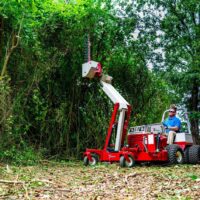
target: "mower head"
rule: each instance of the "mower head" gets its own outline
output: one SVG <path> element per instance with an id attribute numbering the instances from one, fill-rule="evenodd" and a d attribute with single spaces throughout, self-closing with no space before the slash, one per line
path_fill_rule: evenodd
<path id="1" fill-rule="evenodd" d="M 82 67 L 82 77 L 91 79 L 95 77 L 95 76 L 100 77 L 102 73 L 102 71 L 101 64 L 97 62 L 93 61 L 88 61 L 88 62 L 83 64 Z"/>

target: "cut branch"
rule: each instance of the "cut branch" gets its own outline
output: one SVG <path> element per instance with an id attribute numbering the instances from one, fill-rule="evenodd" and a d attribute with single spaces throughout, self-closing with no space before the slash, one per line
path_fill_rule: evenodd
<path id="1" fill-rule="evenodd" d="M 4 180 L 0 180 L 0 183 L 13 184 L 24 184 L 26 182 L 22 181 L 14 181 Z"/>
<path id="2" fill-rule="evenodd" d="M 11 184 L 23 184 L 35 182 L 40 182 L 45 183 L 52 184 L 54 183 L 48 180 L 38 180 L 24 181 L 19 181 L 13 180 L 15 181 L 9 180 L 4 180 L 0 179 L 0 183 Z"/>

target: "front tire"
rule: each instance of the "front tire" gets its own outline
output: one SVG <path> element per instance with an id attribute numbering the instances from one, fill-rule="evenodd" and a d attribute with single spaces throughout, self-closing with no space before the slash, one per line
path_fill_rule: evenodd
<path id="1" fill-rule="evenodd" d="M 178 145 L 174 144 L 170 145 L 167 146 L 168 156 L 169 164 L 183 164 L 184 162 L 184 155 L 182 150 Z"/>
<path id="2" fill-rule="evenodd" d="M 88 166 L 89 162 L 89 160 L 87 156 L 85 156 L 83 160 L 84 165 L 87 166 Z"/>
<path id="3" fill-rule="evenodd" d="M 87 165 L 93 166 L 97 165 L 98 161 L 98 156 L 94 154 L 92 155 L 91 156 L 92 160 L 90 161 L 87 156 L 85 156 L 83 161 L 85 166 L 89 166 Z"/>
<path id="4" fill-rule="evenodd" d="M 198 145 L 192 145 L 189 149 L 189 163 L 194 164 L 196 164 L 200 162 L 200 146 Z"/>
<path id="5" fill-rule="evenodd" d="M 135 161 L 133 157 L 130 155 L 128 155 L 130 161 L 127 161 L 124 156 L 121 156 L 120 159 L 120 166 L 122 167 L 126 167 L 130 168 L 134 166 L 135 165 Z"/>

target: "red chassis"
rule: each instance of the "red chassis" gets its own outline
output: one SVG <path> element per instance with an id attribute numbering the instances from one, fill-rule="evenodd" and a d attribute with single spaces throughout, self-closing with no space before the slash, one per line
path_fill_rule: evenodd
<path id="1" fill-rule="evenodd" d="M 168 152 L 166 149 L 167 144 L 167 140 L 166 136 L 150 133 L 143 133 L 145 134 L 129 135 L 128 136 L 128 147 L 123 147 L 120 151 L 116 151 L 118 152 L 108 150 L 107 146 L 105 145 L 104 149 L 100 150 L 101 149 L 86 149 L 86 152 L 84 153 L 84 157 L 87 156 L 88 160 L 92 161 L 92 155 L 97 155 L 100 162 L 108 162 L 112 163 L 115 162 L 119 162 L 121 156 L 124 156 L 127 162 L 128 161 L 129 163 L 129 156 L 130 156 L 137 162 L 168 162 Z M 179 146 L 180 146 L 183 152 L 188 147 L 192 146 L 192 144 L 191 143 L 183 142 L 174 142 Z M 154 139 L 150 142 L 154 144 L 149 144 L 148 138 L 150 138 Z M 144 142 L 144 138 L 147 138 L 146 143 L 144 146 L 143 140 Z M 159 145 L 158 142 L 158 137 L 159 139 Z"/>
<path id="2" fill-rule="evenodd" d="M 127 137 L 127 133 L 128 123 L 130 118 L 131 108 L 128 104 L 125 113 L 125 117 L 122 126 L 121 144 L 119 149 L 112 148 L 116 145 L 111 144 L 112 140 L 112 136 L 115 129 L 117 116 L 120 110 L 120 104 L 115 102 L 110 122 L 105 142 L 104 149 L 86 149 L 86 152 L 84 154 L 84 165 L 95 165 L 98 161 L 103 162 L 108 162 L 112 163 L 115 162 L 119 162 L 121 167 L 125 166 L 130 167 L 134 166 L 135 162 L 165 162 L 171 164 L 180 164 L 187 163 L 196 164 L 200 162 L 200 146 L 196 145 L 193 145 L 193 143 L 191 134 L 182 132 L 177 134 L 173 145 L 167 145 L 167 137 L 161 133 L 146 129 L 145 131 L 130 131 Z M 124 145 L 125 139 L 127 139 L 127 146 Z"/>
<path id="3" fill-rule="evenodd" d="M 124 156 L 127 162 L 128 161 L 129 163 L 129 156 L 131 156 L 136 162 L 153 161 L 168 161 L 168 155 L 167 150 L 165 150 L 166 145 L 167 147 L 167 141 L 166 137 L 162 135 L 152 134 L 147 133 L 145 134 L 141 133 L 143 134 L 128 135 L 128 147 L 123 147 L 124 145 L 125 138 L 126 138 L 129 119 L 130 118 L 131 108 L 129 105 L 126 114 L 123 129 L 122 142 L 121 144 L 122 148 L 118 151 L 114 151 L 114 149 L 111 149 L 112 145 L 110 143 L 111 138 L 113 131 L 113 127 L 115 124 L 116 119 L 118 112 L 119 107 L 119 103 L 116 103 L 113 110 L 108 130 L 104 147 L 103 149 L 86 149 L 86 153 L 85 151 L 83 156 L 88 158 L 88 160 L 92 162 L 92 155 L 94 155 L 98 156 L 98 160 L 101 162 L 119 162 L 121 156 Z M 159 139 L 159 148 L 157 145 L 158 137 Z"/>
<path id="4" fill-rule="evenodd" d="M 99 156 L 99 161 L 102 162 L 108 162 L 112 163 L 115 162 L 119 162 L 121 156 L 124 156 L 127 161 L 129 162 L 129 156 L 131 156 L 133 157 L 135 161 L 141 162 L 156 161 L 168 161 L 168 155 L 167 150 L 164 150 L 160 152 L 143 152 L 136 148 L 131 148 L 124 147 L 121 151 L 115 152 L 110 152 L 103 149 L 104 150 L 96 149 L 86 149 L 86 151 L 83 156 L 87 156 L 90 161 L 92 161 L 92 155 L 95 154 Z"/>
<path id="5" fill-rule="evenodd" d="M 131 108 L 129 105 L 126 114 L 123 129 L 122 141 L 121 145 L 122 147 L 119 151 L 115 151 L 111 148 L 114 146 L 110 143 L 113 132 L 113 127 L 115 123 L 118 112 L 119 107 L 119 103 L 115 103 L 108 130 L 104 147 L 103 149 L 86 149 L 84 156 L 91 162 L 93 162 L 93 155 L 97 155 L 100 162 L 108 162 L 112 163 L 115 162 L 119 162 L 121 157 L 124 157 L 127 162 L 130 162 L 130 157 L 132 157 L 135 162 L 167 162 L 169 161 L 168 155 L 168 151 L 166 150 L 167 144 L 167 138 L 165 135 L 146 132 L 146 133 L 129 134 L 127 138 L 128 145 L 124 147 L 124 142 L 127 135 L 127 129 L 129 118 L 130 118 Z M 184 142 L 175 142 L 182 150 L 183 153 L 187 149 L 185 148 L 192 146 L 192 143 Z"/>

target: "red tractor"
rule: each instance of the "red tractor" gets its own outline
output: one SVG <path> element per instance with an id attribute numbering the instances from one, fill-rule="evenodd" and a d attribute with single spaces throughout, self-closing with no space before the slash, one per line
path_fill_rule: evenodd
<path id="1" fill-rule="evenodd" d="M 190 130 L 190 125 L 187 112 L 183 111 L 182 114 L 183 119 L 181 132 L 176 134 L 175 140 L 173 145 L 167 145 L 167 137 L 165 133 L 163 124 L 161 123 L 147 125 L 139 126 L 134 127 L 130 128 L 128 135 L 128 144 L 129 148 L 134 147 L 138 147 L 139 149 L 138 153 L 136 153 L 134 159 L 139 162 L 143 162 L 144 161 L 148 162 L 155 161 L 153 162 L 160 161 L 167 162 L 171 164 L 179 164 L 188 163 L 195 164 L 199 163 L 200 159 L 200 145 L 193 145 L 192 136 Z M 168 110 L 163 113 L 162 121 L 164 121 L 164 116 Z"/>
<path id="2" fill-rule="evenodd" d="M 84 153 L 84 165 L 96 165 L 98 161 L 103 162 L 119 162 L 121 167 L 132 167 L 135 163 L 144 162 L 160 162 L 174 164 L 190 163 L 195 164 L 200 162 L 200 146 L 193 144 L 187 112 L 183 113 L 186 118 L 187 131 L 176 134 L 174 144 L 170 145 L 167 145 L 167 138 L 164 132 L 162 123 L 139 126 L 130 128 L 127 138 L 128 124 L 131 112 L 131 107 L 127 101 L 123 98 L 115 88 L 111 85 L 112 77 L 102 74 L 102 69 L 100 63 L 90 60 L 90 54 L 88 57 L 88 61 L 82 65 L 82 77 L 91 79 L 95 77 L 99 77 L 102 89 L 114 104 L 114 107 L 109 125 L 105 143 L 103 149 L 87 149 Z M 164 116 L 167 111 L 166 110 L 163 115 L 162 121 L 164 121 Z M 127 139 L 127 144 L 124 143 Z"/>

